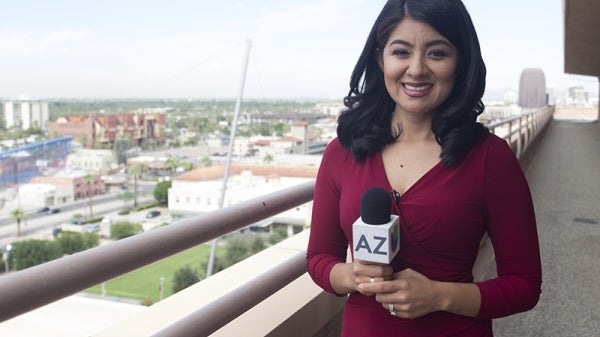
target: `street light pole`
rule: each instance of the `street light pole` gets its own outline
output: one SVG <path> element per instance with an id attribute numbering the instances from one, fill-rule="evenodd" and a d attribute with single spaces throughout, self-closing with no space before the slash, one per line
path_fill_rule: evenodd
<path id="1" fill-rule="evenodd" d="M 5 249 L 3 253 L 3 258 L 5 262 L 5 273 L 8 273 L 10 270 L 9 263 L 10 257 L 10 253 L 13 247 L 11 244 L 7 244 L 9 245 L 5 246 Z"/>
<path id="2" fill-rule="evenodd" d="M 159 290 L 159 301 L 162 301 L 163 297 L 164 282 L 165 278 L 161 276 L 159 280 L 160 281 Z"/>

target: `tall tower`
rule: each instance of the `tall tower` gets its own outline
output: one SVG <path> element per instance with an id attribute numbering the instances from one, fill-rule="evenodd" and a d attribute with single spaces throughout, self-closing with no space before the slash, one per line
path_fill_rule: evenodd
<path id="1" fill-rule="evenodd" d="M 539 108 L 548 105 L 546 90 L 546 83 L 544 74 L 541 69 L 533 68 L 527 68 L 522 71 L 520 79 L 518 105 L 523 108 Z"/>

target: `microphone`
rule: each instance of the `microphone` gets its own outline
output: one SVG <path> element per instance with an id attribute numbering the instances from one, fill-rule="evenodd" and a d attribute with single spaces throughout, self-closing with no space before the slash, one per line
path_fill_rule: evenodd
<path id="1" fill-rule="evenodd" d="M 354 258 L 365 261 L 388 264 L 390 263 L 399 250 L 399 220 L 397 215 L 391 214 L 391 196 L 387 191 L 379 187 L 373 187 L 365 191 L 361 199 L 360 210 L 361 215 L 353 224 L 353 246 Z"/>

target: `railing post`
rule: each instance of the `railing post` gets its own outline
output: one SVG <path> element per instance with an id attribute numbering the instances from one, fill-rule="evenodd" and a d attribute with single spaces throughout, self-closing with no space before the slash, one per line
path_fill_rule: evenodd
<path id="1" fill-rule="evenodd" d="M 523 146 L 522 138 L 523 130 L 522 124 L 523 118 L 525 116 L 521 116 L 518 120 L 518 125 L 519 123 L 517 134 L 517 149 L 516 153 L 518 158 L 521 154 Z"/>

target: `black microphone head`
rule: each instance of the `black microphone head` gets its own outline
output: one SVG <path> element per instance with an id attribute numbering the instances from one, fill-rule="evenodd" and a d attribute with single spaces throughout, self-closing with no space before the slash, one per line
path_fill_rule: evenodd
<path id="1" fill-rule="evenodd" d="M 379 225 L 387 223 L 390 221 L 391 209 L 391 198 L 389 193 L 381 187 L 372 187 L 364 192 L 361 201 L 360 208 L 361 220 L 366 224 Z"/>

